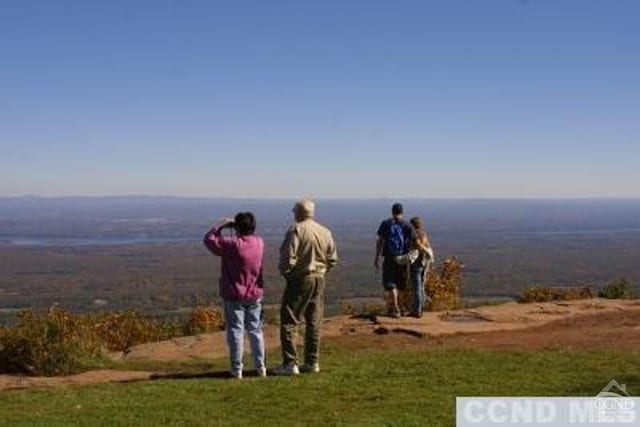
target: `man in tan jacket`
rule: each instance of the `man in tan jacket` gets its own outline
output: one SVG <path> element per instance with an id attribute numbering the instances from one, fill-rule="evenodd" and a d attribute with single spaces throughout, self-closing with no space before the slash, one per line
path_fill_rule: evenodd
<path id="1" fill-rule="evenodd" d="M 295 375 L 301 372 L 319 372 L 319 349 L 321 324 L 323 319 L 325 275 L 337 262 L 337 250 L 331 232 L 325 227 L 314 220 L 315 204 L 310 200 L 301 200 L 295 204 L 293 211 L 296 222 L 288 229 L 280 250 L 279 271 L 286 280 L 286 285 L 281 306 L 281 327 L 280 332 L 283 362 L 276 370 L 276 374 L 287 375 Z M 306 324 L 304 352 L 304 364 L 298 369 L 298 357 L 294 341 L 297 326 L 303 318 Z"/>

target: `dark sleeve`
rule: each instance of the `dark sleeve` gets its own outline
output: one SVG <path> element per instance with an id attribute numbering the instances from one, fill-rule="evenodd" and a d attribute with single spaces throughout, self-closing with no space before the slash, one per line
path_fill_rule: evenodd
<path id="1" fill-rule="evenodd" d="M 377 236 L 383 238 L 388 234 L 388 221 L 384 220 L 386 221 L 382 221 L 379 227 L 377 232 Z"/>

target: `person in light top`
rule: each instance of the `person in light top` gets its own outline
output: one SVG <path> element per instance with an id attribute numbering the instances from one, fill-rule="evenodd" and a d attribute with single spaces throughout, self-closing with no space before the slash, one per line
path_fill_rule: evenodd
<path id="1" fill-rule="evenodd" d="M 296 203 L 293 209 L 295 222 L 286 233 L 280 252 L 279 270 L 286 282 L 280 313 L 281 323 L 280 333 L 283 363 L 275 369 L 275 374 L 296 375 L 301 371 L 310 373 L 319 371 L 319 351 L 321 326 L 323 319 L 325 287 L 325 276 L 336 264 L 338 260 L 336 245 L 329 229 L 315 221 L 314 216 L 315 206 L 313 202 L 305 199 Z M 294 342 L 294 335 L 298 325 L 304 319 L 306 326 L 304 352 L 304 364 L 299 368 L 298 356 Z"/>

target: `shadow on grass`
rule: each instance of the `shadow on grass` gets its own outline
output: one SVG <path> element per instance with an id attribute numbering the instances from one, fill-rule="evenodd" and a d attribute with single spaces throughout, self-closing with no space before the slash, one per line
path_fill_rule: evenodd
<path id="1" fill-rule="evenodd" d="M 181 380 L 204 379 L 212 378 L 215 379 L 230 379 L 234 378 L 229 371 L 223 370 L 219 370 L 217 371 L 195 372 L 181 372 L 159 373 L 155 373 L 149 378 L 152 380 Z M 248 371 L 243 371 L 243 378 L 257 378 L 258 374 L 256 370 L 252 370 Z M 272 371 L 268 371 L 268 375 L 273 375 Z"/>

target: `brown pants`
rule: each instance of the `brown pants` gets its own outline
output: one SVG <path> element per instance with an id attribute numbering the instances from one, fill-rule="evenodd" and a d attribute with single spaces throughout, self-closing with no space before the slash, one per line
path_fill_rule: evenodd
<path id="1" fill-rule="evenodd" d="M 320 331 L 323 318 L 324 304 L 324 292 L 325 284 L 324 277 L 318 276 L 307 276 L 303 278 L 288 280 L 286 286 L 282 301 L 280 314 L 281 320 L 281 326 L 280 333 L 283 363 L 298 363 L 298 357 L 294 340 L 298 324 L 304 319 L 306 325 L 304 351 L 304 363 L 309 364 L 318 363 L 319 357 Z"/>

